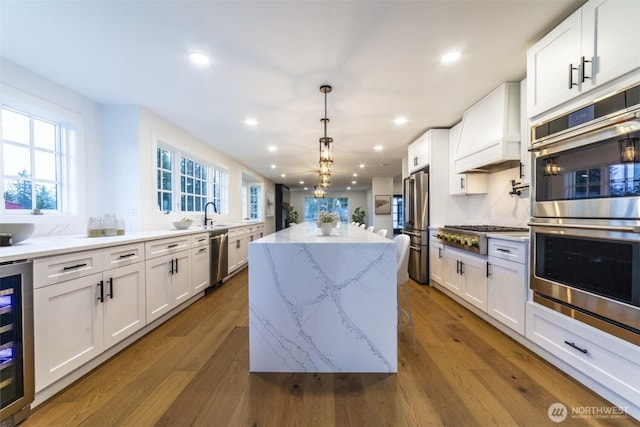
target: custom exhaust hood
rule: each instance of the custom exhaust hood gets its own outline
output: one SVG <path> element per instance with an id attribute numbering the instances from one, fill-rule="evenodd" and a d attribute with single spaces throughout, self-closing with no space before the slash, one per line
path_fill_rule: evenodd
<path id="1" fill-rule="evenodd" d="M 456 173 L 483 172 L 491 172 L 519 166 L 520 158 L 520 82 L 505 82 L 499 86 L 471 107 L 465 111 L 457 144 L 454 157 L 454 169 Z"/>

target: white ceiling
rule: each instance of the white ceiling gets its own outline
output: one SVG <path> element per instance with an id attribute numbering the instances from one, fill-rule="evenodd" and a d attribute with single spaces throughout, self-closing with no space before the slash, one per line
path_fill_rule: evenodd
<path id="1" fill-rule="evenodd" d="M 369 188 L 372 176 L 393 177 L 401 174 L 401 160 L 408 144 L 428 128 L 452 126 L 461 119 L 463 111 L 502 82 L 525 78 L 526 49 L 581 5 L 584 0 L 348 1 L 40 1 L 1 1 L 1 56 L 103 104 L 137 104 L 145 107 L 238 160 L 265 177 L 294 189 L 317 184 L 318 140 L 323 134 L 324 95 L 318 89 L 324 83 L 334 87 L 328 96 L 328 136 L 335 138 L 335 162 L 332 169 L 332 190 Z M 214 61 L 207 67 L 196 67 L 186 58 L 192 50 L 209 53 Z M 443 53 L 456 49 L 464 53 L 460 62 L 444 66 L 439 60 Z M 409 119 L 405 126 L 394 125 L 393 119 L 402 114 Z M 254 117 L 259 125 L 248 128 L 243 121 Z M 351 185 L 352 173 L 358 173 L 358 185 Z M 385 148 L 379 154 L 372 149 L 378 143 Z M 266 150 L 270 144 L 279 148 L 274 154 Z"/>

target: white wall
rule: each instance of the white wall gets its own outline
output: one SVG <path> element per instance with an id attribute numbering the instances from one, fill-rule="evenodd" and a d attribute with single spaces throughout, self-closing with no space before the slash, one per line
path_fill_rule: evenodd
<path id="1" fill-rule="evenodd" d="M 74 114 L 82 125 L 78 140 L 78 169 L 77 173 L 78 199 L 76 213 L 69 215 L 18 216 L 4 213 L 0 220 L 18 222 L 34 222 L 36 226 L 35 236 L 45 235 L 85 233 L 88 217 L 114 213 L 125 219 L 127 231 L 149 230 L 167 228 L 171 221 L 184 215 L 178 212 L 165 215 L 157 209 L 155 167 L 156 145 L 159 138 L 201 159 L 227 168 L 229 172 L 229 212 L 216 218 L 218 223 L 239 222 L 242 216 L 241 191 L 243 171 L 262 183 L 264 200 L 266 190 L 274 191 L 274 184 L 236 160 L 227 156 L 210 145 L 174 125 L 168 120 L 138 106 L 123 106 L 101 105 L 43 77 L 3 59 L 1 65 L 0 81 L 3 85 L 0 94 L 3 100 L 19 97 L 29 104 L 37 102 L 48 108 L 54 108 Z M 275 231 L 274 218 L 265 218 L 266 209 L 263 203 L 262 211 L 266 234 Z M 201 215 L 193 218 L 201 221 Z"/>

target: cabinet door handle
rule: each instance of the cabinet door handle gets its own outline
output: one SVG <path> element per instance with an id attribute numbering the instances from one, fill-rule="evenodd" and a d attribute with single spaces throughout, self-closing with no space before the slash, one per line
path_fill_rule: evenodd
<path id="1" fill-rule="evenodd" d="M 239 249 L 240 247 L 240 240 L 237 240 L 236 243 L 236 249 Z"/>
<path id="2" fill-rule="evenodd" d="M 120 255 L 119 258 L 122 259 L 130 258 L 131 257 L 136 256 L 136 254 L 134 253 L 130 253 L 128 254 Z"/>
<path id="3" fill-rule="evenodd" d="M 486 265 L 486 277 L 489 277 L 491 275 L 490 271 L 490 267 L 491 265 L 487 260 Z"/>
<path id="4" fill-rule="evenodd" d="M 71 270 L 79 269 L 79 268 L 87 266 L 86 262 L 81 264 L 79 264 L 71 266 L 67 266 L 63 268 L 63 272 L 64 270 L 65 272 Z"/>
<path id="5" fill-rule="evenodd" d="M 439 259 L 442 258 L 442 248 L 438 248 L 438 257 Z"/>
<path id="6" fill-rule="evenodd" d="M 174 273 L 174 261 L 172 258 L 170 261 L 170 270 L 169 272 L 172 276 Z"/>
<path id="7" fill-rule="evenodd" d="M 175 272 L 177 275 L 178 271 L 178 258 L 176 258 L 175 261 Z"/>
<path id="8" fill-rule="evenodd" d="M 460 177 L 460 189 L 464 189 L 464 178 L 462 177 Z"/>
<path id="9" fill-rule="evenodd" d="M 109 278 L 108 280 L 109 286 L 109 293 L 106 295 L 110 297 L 110 299 L 113 299 L 114 296 L 113 291 L 113 278 Z"/>
<path id="10" fill-rule="evenodd" d="M 585 80 L 586 79 L 591 79 L 591 77 L 586 76 L 586 63 L 590 63 L 593 61 L 585 59 L 585 58 L 583 55 L 581 58 L 581 80 L 582 84 Z"/>
<path id="11" fill-rule="evenodd" d="M 569 78 L 569 82 L 568 89 L 572 89 L 574 87 L 572 86 L 577 86 L 577 83 L 574 83 L 573 80 L 573 72 L 574 70 L 578 70 L 578 67 L 573 67 L 573 64 L 570 63 L 568 68 Z"/>
<path id="12" fill-rule="evenodd" d="M 575 342 L 570 342 L 565 340 L 564 343 L 577 350 L 585 354 L 589 353 L 588 352 L 588 350 L 586 349 L 581 348 L 574 343 Z"/>
<path id="13" fill-rule="evenodd" d="M 464 275 L 464 264 L 461 260 L 460 262 L 460 274 L 463 275 Z"/>
<path id="14" fill-rule="evenodd" d="M 103 285 L 104 285 L 103 281 L 100 281 L 98 284 L 99 291 L 97 299 L 100 303 L 104 302 L 104 294 Z"/>
<path id="15" fill-rule="evenodd" d="M 521 161 L 519 164 L 519 176 L 520 178 L 524 178 L 524 165 Z"/>

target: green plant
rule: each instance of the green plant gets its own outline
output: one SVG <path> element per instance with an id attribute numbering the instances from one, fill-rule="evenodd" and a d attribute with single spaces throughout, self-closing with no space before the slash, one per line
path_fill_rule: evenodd
<path id="1" fill-rule="evenodd" d="M 361 206 L 357 207 L 352 215 L 352 221 L 362 224 L 365 223 L 366 213 L 362 208 Z"/>
<path id="2" fill-rule="evenodd" d="M 298 214 L 294 207 L 290 206 L 287 209 L 286 221 L 287 225 L 288 226 L 292 224 L 296 224 L 298 221 Z"/>

